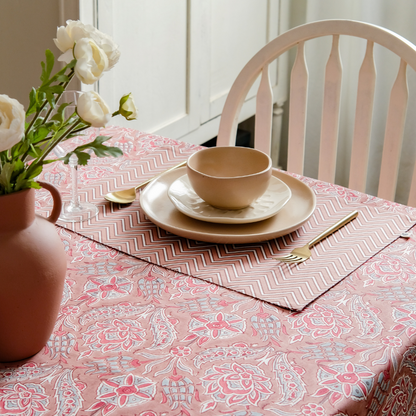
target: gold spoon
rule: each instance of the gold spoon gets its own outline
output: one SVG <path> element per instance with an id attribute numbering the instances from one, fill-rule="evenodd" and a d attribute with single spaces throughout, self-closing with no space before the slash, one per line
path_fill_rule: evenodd
<path id="1" fill-rule="evenodd" d="M 167 170 L 155 176 L 136 186 L 132 188 L 119 191 L 111 192 L 105 195 L 104 198 L 112 202 L 122 204 L 126 204 L 134 202 L 136 198 L 136 191 L 141 188 L 145 186 L 149 183 L 163 174 L 171 171 L 175 169 L 186 165 L 187 161 L 184 161 L 179 164 L 170 168 Z"/>

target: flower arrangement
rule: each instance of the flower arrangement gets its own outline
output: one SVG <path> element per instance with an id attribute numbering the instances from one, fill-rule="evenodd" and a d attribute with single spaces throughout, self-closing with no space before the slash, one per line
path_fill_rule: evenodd
<path id="1" fill-rule="evenodd" d="M 79 97 L 76 109 L 69 117 L 65 117 L 65 108 L 72 103 L 60 103 L 61 97 L 75 75 L 83 84 L 93 84 L 118 62 L 120 55 L 118 47 L 111 38 L 90 25 L 85 25 L 79 21 L 67 21 L 67 25 L 58 28 L 55 43 L 62 54 L 58 59 L 66 65 L 54 74 L 55 55 L 48 49 L 45 53 L 45 62 L 42 61 L 41 84 L 37 89 L 32 88 L 29 97 L 29 105 L 26 111 L 18 101 L 0 93 L 0 196 L 29 188 L 40 188 L 35 179 L 42 171 L 43 165 L 59 160 L 68 163 L 70 156 L 76 154 L 79 165 L 86 165 L 90 156 L 86 149 L 91 149 L 98 157 L 123 155 L 119 148 L 103 145 L 111 137 L 98 135 L 92 142 L 79 146 L 61 158 L 45 159 L 54 149 L 60 143 L 80 134 L 84 130 L 90 127 L 104 127 L 113 116 L 122 115 L 128 120 L 136 119 L 137 111 L 131 94 L 124 95 L 120 100 L 119 109 L 112 113 L 102 98 L 95 91 L 85 92 Z"/>

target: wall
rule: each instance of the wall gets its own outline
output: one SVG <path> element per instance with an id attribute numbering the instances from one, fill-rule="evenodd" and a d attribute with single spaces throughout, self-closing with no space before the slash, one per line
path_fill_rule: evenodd
<path id="1" fill-rule="evenodd" d="M 6 94 L 22 103 L 26 108 L 31 87 L 39 87 L 40 81 L 41 67 L 40 63 L 44 58 L 45 50 L 49 48 L 54 53 L 55 57 L 59 56 L 58 50 L 55 46 L 53 40 L 56 35 L 57 26 L 62 24 L 63 15 L 77 19 L 78 13 L 78 0 L 0 0 L 0 85 L 0 94 Z"/>

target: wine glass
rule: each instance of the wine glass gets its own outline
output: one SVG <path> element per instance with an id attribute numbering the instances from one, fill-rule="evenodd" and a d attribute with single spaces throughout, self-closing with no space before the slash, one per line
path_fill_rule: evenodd
<path id="1" fill-rule="evenodd" d="M 75 154 L 71 154 L 68 165 L 69 165 L 71 172 L 71 199 L 68 201 L 63 200 L 63 205 L 59 220 L 73 223 L 82 222 L 94 217 L 98 214 L 98 209 L 96 205 L 87 201 L 81 202 L 78 192 L 78 158 Z M 60 99 L 60 103 L 71 103 L 64 110 L 64 115 L 65 119 L 71 116 L 75 111 L 79 97 L 81 92 L 68 90 L 63 93 Z M 53 150 L 57 157 L 63 157 L 67 152 L 58 144 Z"/>

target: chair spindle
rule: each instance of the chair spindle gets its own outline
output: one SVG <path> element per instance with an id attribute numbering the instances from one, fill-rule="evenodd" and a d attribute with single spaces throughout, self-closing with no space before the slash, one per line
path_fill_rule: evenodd
<path id="1" fill-rule="evenodd" d="M 304 162 L 307 106 L 308 84 L 308 71 L 305 58 L 304 46 L 304 42 L 300 42 L 297 47 L 297 55 L 291 72 L 290 89 L 289 125 L 288 130 L 289 139 L 288 142 L 288 165 L 287 170 L 294 173 L 303 174 Z"/>
<path id="2" fill-rule="evenodd" d="M 355 119 L 352 148 L 351 157 L 349 181 L 349 187 L 358 191 L 365 192 L 369 158 L 369 150 L 371 134 L 372 119 L 374 99 L 376 72 L 373 53 L 374 47 L 374 42 L 368 41 L 365 55 L 359 73 L 358 87 L 356 105 Z"/>
<path id="3" fill-rule="evenodd" d="M 331 183 L 335 182 L 335 175 L 338 137 L 340 104 L 340 98 L 342 75 L 342 65 L 339 50 L 339 35 L 333 35 L 332 49 L 326 66 L 325 77 L 324 96 L 323 103 L 321 128 L 320 151 L 319 162 L 318 179 Z"/>
<path id="4" fill-rule="evenodd" d="M 416 164 L 413 171 L 412 181 L 411 182 L 411 187 L 409 193 L 407 205 L 414 207 L 416 207 Z"/>
<path id="5" fill-rule="evenodd" d="M 261 79 L 257 94 L 256 101 L 255 133 L 255 148 L 269 155 L 271 151 L 271 134 L 272 122 L 273 100 L 273 94 L 269 74 L 269 66 L 268 64 L 263 67 L 262 72 Z"/>
<path id="6" fill-rule="evenodd" d="M 380 178 L 378 192 L 378 197 L 393 201 L 395 199 L 395 195 L 403 137 L 404 128 L 408 97 L 406 70 L 407 65 L 405 61 L 401 60 L 398 74 L 391 91 L 385 131 L 382 159 L 381 163 Z"/>

